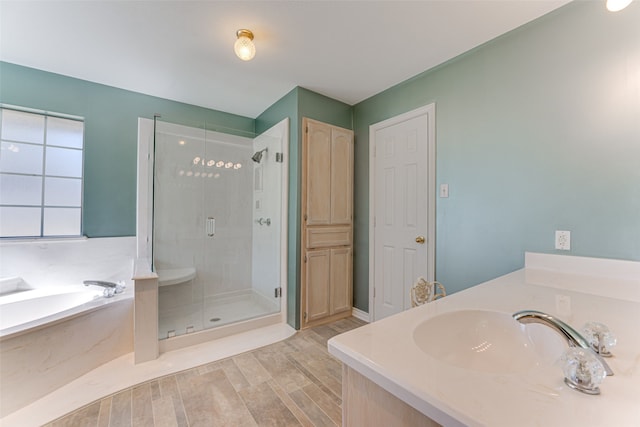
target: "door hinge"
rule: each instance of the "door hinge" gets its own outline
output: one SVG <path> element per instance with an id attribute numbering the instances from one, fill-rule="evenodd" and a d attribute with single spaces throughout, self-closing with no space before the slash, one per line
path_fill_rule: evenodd
<path id="1" fill-rule="evenodd" d="M 374 286 L 373 291 L 373 298 L 377 297 L 376 296 L 376 289 Z"/>
<path id="2" fill-rule="evenodd" d="M 305 264 L 307 261 L 307 257 L 308 256 L 304 255 L 304 260 Z"/>
<path id="3" fill-rule="evenodd" d="M 283 153 L 279 152 L 277 152 L 276 155 L 276 162 L 283 163 L 284 159 Z"/>
<path id="4" fill-rule="evenodd" d="M 303 315 L 305 321 L 307 318 L 307 312 L 304 312 Z"/>
<path id="5" fill-rule="evenodd" d="M 304 220 L 306 221 L 308 217 L 306 213 L 304 215 Z"/>
<path id="6" fill-rule="evenodd" d="M 305 133 L 308 133 L 308 126 L 306 126 L 305 129 Z"/>
<path id="7" fill-rule="evenodd" d="M 282 295 L 282 288 L 280 287 L 278 287 L 274 289 L 274 297 L 277 298 L 281 297 Z"/>

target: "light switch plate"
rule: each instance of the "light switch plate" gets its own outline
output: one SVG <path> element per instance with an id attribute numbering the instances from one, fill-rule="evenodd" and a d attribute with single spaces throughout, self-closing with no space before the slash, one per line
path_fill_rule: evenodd
<path id="1" fill-rule="evenodd" d="M 448 184 L 441 184 L 440 187 L 440 198 L 448 198 L 449 196 L 449 188 Z"/>

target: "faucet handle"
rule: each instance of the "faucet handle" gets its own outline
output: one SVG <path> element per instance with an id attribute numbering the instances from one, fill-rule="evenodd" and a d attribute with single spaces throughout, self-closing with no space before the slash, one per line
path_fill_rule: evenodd
<path id="1" fill-rule="evenodd" d="M 126 286 L 124 281 L 119 281 L 116 283 L 106 281 L 94 280 L 86 280 L 83 282 L 85 286 L 91 286 L 89 285 L 99 286 L 104 288 L 103 295 L 107 298 L 113 297 L 116 294 L 122 293 L 126 287 Z"/>
<path id="2" fill-rule="evenodd" d="M 126 285 L 123 279 L 116 282 L 116 284 L 115 293 L 117 294 L 121 293 L 126 289 Z"/>
<path id="3" fill-rule="evenodd" d="M 606 372 L 602 363 L 593 351 L 589 349 L 574 347 L 570 347 L 562 355 L 561 360 L 565 377 L 564 381 L 569 387 L 587 394 L 595 395 L 600 394 L 600 390 L 599 386 L 606 376 Z"/>
<path id="4" fill-rule="evenodd" d="M 587 322 L 583 328 L 583 333 L 585 338 L 589 343 L 592 349 L 602 357 L 609 357 L 613 354 L 609 351 L 615 346 L 617 342 L 616 338 L 606 325 L 596 322 Z"/>

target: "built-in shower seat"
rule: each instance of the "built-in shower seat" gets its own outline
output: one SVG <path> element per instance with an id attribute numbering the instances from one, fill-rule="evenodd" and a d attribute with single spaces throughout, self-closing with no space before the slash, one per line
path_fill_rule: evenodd
<path id="1" fill-rule="evenodd" d="M 186 282 L 191 280 L 195 278 L 196 274 L 196 269 L 193 267 L 186 267 L 182 268 L 178 268 L 157 270 L 158 280 L 158 287 L 174 285 Z"/>

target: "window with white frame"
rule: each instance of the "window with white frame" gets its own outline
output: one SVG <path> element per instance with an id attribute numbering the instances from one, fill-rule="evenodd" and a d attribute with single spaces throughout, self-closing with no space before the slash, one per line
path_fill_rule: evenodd
<path id="1" fill-rule="evenodd" d="M 84 124 L 83 119 L 58 116 L 48 113 L 39 113 L 4 107 L 0 109 L 0 238 L 76 236 L 81 236 L 83 168 Z"/>

